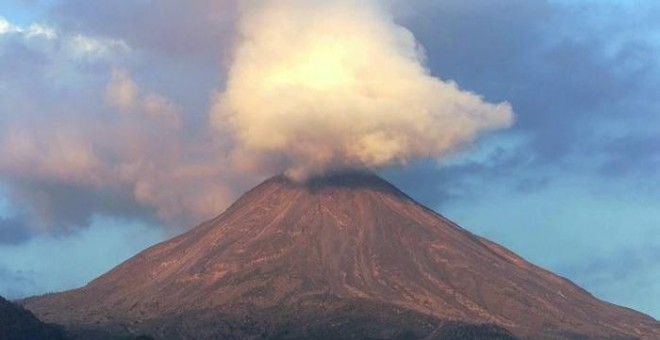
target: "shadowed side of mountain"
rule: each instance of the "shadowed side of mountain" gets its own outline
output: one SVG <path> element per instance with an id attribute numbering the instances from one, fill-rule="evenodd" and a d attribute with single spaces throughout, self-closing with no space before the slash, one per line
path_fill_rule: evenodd
<path id="1" fill-rule="evenodd" d="M 375 303 L 371 301 L 356 299 L 338 299 L 334 296 L 319 296 L 300 304 L 289 306 L 276 306 L 265 309 L 256 310 L 247 305 L 235 306 L 231 311 L 205 310 L 195 310 L 151 320 L 145 320 L 129 325 L 111 321 L 91 327 L 87 325 L 70 326 L 73 339 L 98 339 L 102 340 L 127 339 L 139 333 L 148 334 L 154 339 L 260 339 L 283 340 L 322 339 L 417 339 L 474 340 L 481 339 L 512 340 L 517 339 L 512 333 L 501 327 L 490 324 L 474 324 L 457 321 L 439 320 L 431 316 L 391 305 Z"/>
<path id="2" fill-rule="evenodd" d="M 47 324 L 42 322 L 38 319 L 29 311 L 1 297 L 0 298 L 0 339 L 15 340 L 64 340 L 65 336 L 63 330 L 57 326 Z"/>

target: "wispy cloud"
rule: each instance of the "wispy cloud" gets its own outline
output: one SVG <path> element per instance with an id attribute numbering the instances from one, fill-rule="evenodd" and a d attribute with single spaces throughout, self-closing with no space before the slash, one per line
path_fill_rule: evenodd
<path id="1" fill-rule="evenodd" d="M 63 51 L 67 54 L 69 58 L 77 59 L 84 58 L 103 58 L 110 59 L 115 55 L 127 52 L 130 49 L 127 43 L 120 39 L 114 39 L 92 36 L 79 33 L 72 33 L 58 32 L 56 28 L 45 24 L 37 23 L 30 24 L 29 26 L 21 26 L 13 24 L 6 19 L 0 16 L 0 37 L 19 39 L 24 40 L 24 44 L 29 45 L 35 44 L 39 40 L 56 41 L 59 46 L 51 46 L 51 50 L 43 52 L 53 53 L 58 50 Z"/>

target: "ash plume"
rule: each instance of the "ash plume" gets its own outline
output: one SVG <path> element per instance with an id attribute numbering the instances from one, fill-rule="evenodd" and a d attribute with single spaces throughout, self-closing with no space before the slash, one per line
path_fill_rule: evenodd
<path id="1" fill-rule="evenodd" d="M 457 84 L 434 77 L 425 66 L 423 50 L 409 30 L 397 24 L 380 1 L 270 1 L 252 2 L 243 6 L 239 26 L 241 37 L 229 70 L 226 90 L 215 98 L 211 114 L 212 123 L 219 131 L 232 133 L 234 138 L 234 161 L 242 163 L 243 167 L 284 171 L 292 178 L 302 180 L 311 176 L 338 169 L 359 168 L 373 169 L 396 164 L 403 164 L 417 158 L 442 156 L 462 145 L 475 139 L 478 133 L 511 125 L 514 117 L 511 107 L 507 102 L 496 104 L 488 103 L 476 94 L 460 89 Z"/>
<path id="2" fill-rule="evenodd" d="M 382 2 L 356 1 L 243 1 L 239 7 L 233 1 L 202 1 L 184 4 L 164 4 L 163 10 L 171 15 L 185 13 L 181 27 L 194 27 L 189 34 L 148 16 L 130 33 L 121 24 L 108 36 L 92 29 L 104 18 L 96 18 L 86 33 L 67 26 L 49 28 L 54 34 L 29 35 L 26 27 L 4 34 L 1 41 L 21 46 L 16 55 L 8 55 L 4 70 L 19 73 L 3 78 L 8 89 L 0 97 L 0 190 L 6 190 L 13 210 L 20 209 L 35 232 L 59 232 L 88 225 L 96 215 L 155 219 L 169 226 L 191 226 L 225 209 L 238 195 L 264 177 L 283 171 L 296 180 L 332 171 L 373 169 L 407 162 L 415 158 L 441 156 L 474 139 L 480 131 L 508 126 L 513 119 L 509 104 L 487 104 L 479 96 L 459 89 L 455 83 L 434 78 L 424 64 L 424 53 L 410 31 L 397 24 Z M 224 89 L 209 102 L 207 94 L 217 88 Z M 153 26 L 166 31 L 151 40 Z M 230 66 L 206 80 L 221 64 Z M 149 13 L 151 7 L 139 5 L 141 13 Z M 149 63 L 135 62 L 153 56 Z"/>

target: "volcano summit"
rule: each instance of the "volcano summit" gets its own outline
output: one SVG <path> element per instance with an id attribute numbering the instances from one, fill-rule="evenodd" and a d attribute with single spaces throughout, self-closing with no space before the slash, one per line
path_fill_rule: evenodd
<path id="1" fill-rule="evenodd" d="M 570 339 L 575 338 L 660 339 L 660 324 L 654 319 L 641 313 L 601 301 L 569 281 L 531 264 L 495 243 L 474 235 L 416 202 L 384 180 L 372 174 L 345 173 L 311 180 L 305 184 L 294 183 L 283 176 L 272 177 L 248 192 L 222 214 L 177 237 L 147 249 L 80 289 L 26 300 L 23 305 L 44 320 L 65 325 L 73 335 L 89 334 L 104 335 L 148 334 L 156 338 L 208 339 L 231 338 L 460 338 L 499 338 Z"/>

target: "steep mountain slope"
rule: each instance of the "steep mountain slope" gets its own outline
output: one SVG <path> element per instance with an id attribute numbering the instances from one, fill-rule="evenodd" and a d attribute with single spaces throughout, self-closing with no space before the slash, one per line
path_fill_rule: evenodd
<path id="1" fill-rule="evenodd" d="M 30 312 L 0 297 L 0 339 L 23 340 L 64 340 L 64 332 L 60 329 L 54 326 L 45 324 L 40 321 Z"/>
<path id="2" fill-rule="evenodd" d="M 369 174 L 350 173 L 315 179 L 305 184 L 294 183 L 281 176 L 271 178 L 246 194 L 221 215 L 184 234 L 146 250 L 80 289 L 25 301 L 25 306 L 43 319 L 76 327 L 101 327 L 129 332 L 146 332 L 156 336 L 185 338 L 250 337 L 297 338 L 319 333 L 343 338 L 358 337 L 390 338 L 401 337 L 440 337 L 454 325 L 469 327 L 463 323 L 499 325 L 522 337 L 572 338 L 577 336 L 660 339 L 660 326 L 656 320 L 640 313 L 600 301 L 569 281 L 533 265 L 498 245 L 468 232 L 430 210 L 418 204 L 379 177 Z M 493 332 L 504 338 L 511 338 L 507 332 L 494 326 L 475 326 L 462 332 Z"/>

